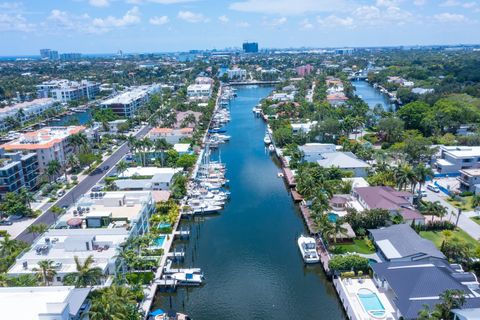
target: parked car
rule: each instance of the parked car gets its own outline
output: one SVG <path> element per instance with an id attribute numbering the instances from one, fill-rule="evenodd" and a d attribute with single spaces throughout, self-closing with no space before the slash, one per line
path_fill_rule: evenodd
<path id="1" fill-rule="evenodd" d="M 58 191 L 57 192 L 57 197 L 62 197 L 65 193 L 65 191 L 64 190 L 60 190 Z"/>
<path id="2" fill-rule="evenodd" d="M 93 170 L 90 174 L 91 175 L 96 175 L 102 173 L 102 169 L 101 168 L 97 168 Z"/>
<path id="3" fill-rule="evenodd" d="M 97 185 L 91 188 L 93 189 L 90 189 L 94 192 L 98 192 L 103 190 L 104 188 L 103 186 Z"/>
<path id="4" fill-rule="evenodd" d="M 428 184 L 427 187 L 427 189 L 436 193 L 439 193 L 440 191 L 440 190 L 436 185 L 432 184 Z"/>
<path id="5" fill-rule="evenodd" d="M 0 220 L 0 225 L 7 226 L 9 226 L 13 224 L 11 221 L 5 220 Z"/>

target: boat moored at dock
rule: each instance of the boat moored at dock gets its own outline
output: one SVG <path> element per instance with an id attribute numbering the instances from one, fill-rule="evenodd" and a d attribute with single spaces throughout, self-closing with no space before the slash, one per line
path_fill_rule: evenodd
<path id="1" fill-rule="evenodd" d="M 319 256 L 317 252 L 316 242 L 314 238 L 308 237 L 302 235 L 297 239 L 297 243 L 303 259 L 305 263 L 309 264 L 321 262 Z"/>

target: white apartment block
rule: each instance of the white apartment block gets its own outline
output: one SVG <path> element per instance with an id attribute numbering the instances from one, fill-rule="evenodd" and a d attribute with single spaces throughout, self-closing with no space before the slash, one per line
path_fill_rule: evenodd
<path id="1" fill-rule="evenodd" d="M 458 174 L 459 170 L 480 168 L 480 146 L 440 146 L 440 157 L 436 159 L 434 165 L 439 173 L 446 174 Z"/>
<path id="2" fill-rule="evenodd" d="M 226 71 L 228 79 L 231 80 L 242 80 L 246 79 L 247 75 L 247 73 L 245 69 L 235 68 L 231 69 L 229 69 Z"/>
<path id="3" fill-rule="evenodd" d="M 60 80 L 56 80 L 48 81 L 36 86 L 37 88 L 37 94 L 39 98 L 53 97 L 56 101 L 65 102 L 73 101 L 81 99 L 86 99 L 90 100 L 95 98 L 99 91 L 100 87 L 100 83 L 91 82 L 87 80 L 83 80 L 79 82 L 64 79 Z"/>
<path id="4" fill-rule="evenodd" d="M 76 256 L 82 264 L 89 256 L 93 256 L 94 261 L 91 267 L 97 267 L 101 269 L 104 276 L 101 280 L 103 284 L 109 276 L 115 274 L 117 270 L 116 261 L 119 247 L 129 238 L 129 232 L 124 228 L 113 229 L 103 228 L 96 229 L 50 229 L 32 244 L 31 249 L 18 256 L 14 265 L 8 270 L 7 275 L 10 277 L 17 277 L 21 275 L 29 274 L 36 275 L 39 267 L 38 263 L 45 260 L 49 260 L 53 262 L 56 274 L 52 280 L 51 284 L 55 286 L 63 285 L 64 276 L 77 271 L 75 259 Z"/>
<path id="5" fill-rule="evenodd" d="M 212 85 L 214 84 L 214 80 L 213 79 L 209 77 L 200 76 L 195 79 L 195 84 L 208 84 Z"/>
<path id="6" fill-rule="evenodd" d="M 211 97 L 212 93 L 212 85 L 210 84 L 192 84 L 187 87 L 187 96 L 192 100 L 198 100 L 205 101 L 209 99 Z"/>
<path id="7" fill-rule="evenodd" d="M 0 288 L 0 301 L 1 315 L 2 319 L 31 320 L 87 320 L 91 304 L 88 298 L 91 288 L 76 288 L 72 286 L 43 287 L 8 287 Z"/>
<path id="8" fill-rule="evenodd" d="M 0 109 L 0 131 L 8 130 L 10 126 L 8 122 L 8 118 L 12 118 L 19 121 L 22 124 L 35 118 L 42 115 L 44 113 L 49 109 L 58 108 L 57 104 L 55 104 L 53 99 L 47 98 L 43 98 L 41 99 L 37 99 L 27 102 L 20 103 L 11 105 Z"/>
<path id="9" fill-rule="evenodd" d="M 148 232 L 149 228 L 148 221 L 155 209 L 155 203 L 151 191 L 116 191 L 112 192 L 92 192 L 81 197 L 73 207 L 69 208 L 65 215 L 60 217 L 54 228 L 83 229 L 93 229 L 97 230 L 110 229 L 128 229 L 130 234 L 134 236 L 140 235 Z"/>
<path id="10" fill-rule="evenodd" d="M 147 102 L 150 100 L 150 96 L 161 91 L 161 85 L 155 84 L 148 86 L 148 85 L 136 87 L 120 94 L 101 103 L 102 108 L 110 108 L 116 114 L 122 117 L 128 118 L 133 117 L 137 110 Z"/>
<path id="11" fill-rule="evenodd" d="M 71 126 L 67 127 L 46 127 L 33 132 L 28 132 L 23 134 L 18 138 L 0 146 L 7 151 L 24 151 L 35 152 L 37 155 L 40 172 L 44 172 L 50 161 L 57 160 L 63 165 L 66 161 L 69 155 L 73 150 L 69 142 L 69 136 L 75 134 L 86 131 L 84 126 Z"/>

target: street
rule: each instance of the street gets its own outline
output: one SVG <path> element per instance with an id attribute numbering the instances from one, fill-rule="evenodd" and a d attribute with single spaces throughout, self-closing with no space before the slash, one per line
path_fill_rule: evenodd
<path id="1" fill-rule="evenodd" d="M 95 175 L 89 175 L 66 193 L 63 197 L 56 202 L 45 205 L 44 212 L 31 224 L 39 224 L 43 223 L 51 226 L 55 221 L 56 217 L 49 209 L 54 205 L 60 207 L 72 205 L 82 195 L 86 193 L 115 167 L 116 163 L 120 161 L 129 151 L 127 143 L 126 142 L 120 146 L 112 155 L 99 165 L 100 168 L 107 166 L 111 169 Z M 15 239 L 31 243 L 35 240 L 35 234 L 29 234 L 27 230 L 23 230 Z M 135 135 L 136 138 L 142 138 L 147 134 L 151 127 L 147 125 L 138 131 Z"/>

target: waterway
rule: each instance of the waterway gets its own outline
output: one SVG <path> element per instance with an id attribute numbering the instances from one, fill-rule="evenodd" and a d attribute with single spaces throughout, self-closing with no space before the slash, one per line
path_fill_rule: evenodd
<path id="1" fill-rule="evenodd" d="M 326 278 L 320 265 L 305 266 L 297 248 L 296 238 L 306 230 L 297 208 L 294 204 L 281 178 L 277 177 L 280 168 L 265 149 L 263 139 L 266 127 L 262 119 L 253 117 L 252 108 L 271 91 L 272 87 L 238 87 L 238 97 L 230 104 L 232 121 L 225 127 L 232 137 L 230 142 L 221 147 L 221 160 L 226 163 L 231 195 L 230 201 L 219 215 L 204 218 L 182 224 L 191 228 L 191 239 L 187 242 L 177 244 L 177 249 L 185 245 L 187 257 L 183 267 L 200 267 L 204 271 L 206 282 L 204 286 L 197 288 L 180 289 L 171 295 L 172 307 L 178 311 L 183 311 L 196 320 L 226 319 L 233 320 L 258 319 L 346 319 L 332 284 Z M 169 309 L 169 295 L 158 292 L 153 307 Z"/>
<path id="2" fill-rule="evenodd" d="M 352 83 L 355 89 L 355 94 L 360 97 L 373 109 L 376 105 L 380 104 L 384 109 L 388 111 L 392 106 L 387 96 L 383 94 L 377 89 L 373 87 L 370 83 L 364 80 L 353 80 Z"/>
<path id="3" fill-rule="evenodd" d="M 91 118 L 91 113 L 90 109 L 85 111 L 71 114 L 72 115 L 65 115 L 60 117 L 59 120 L 52 120 L 47 122 L 47 125 L 52 126 L 64 126 L 72 124 L 76 124 L 83 125 L 87 123 Z"/>

